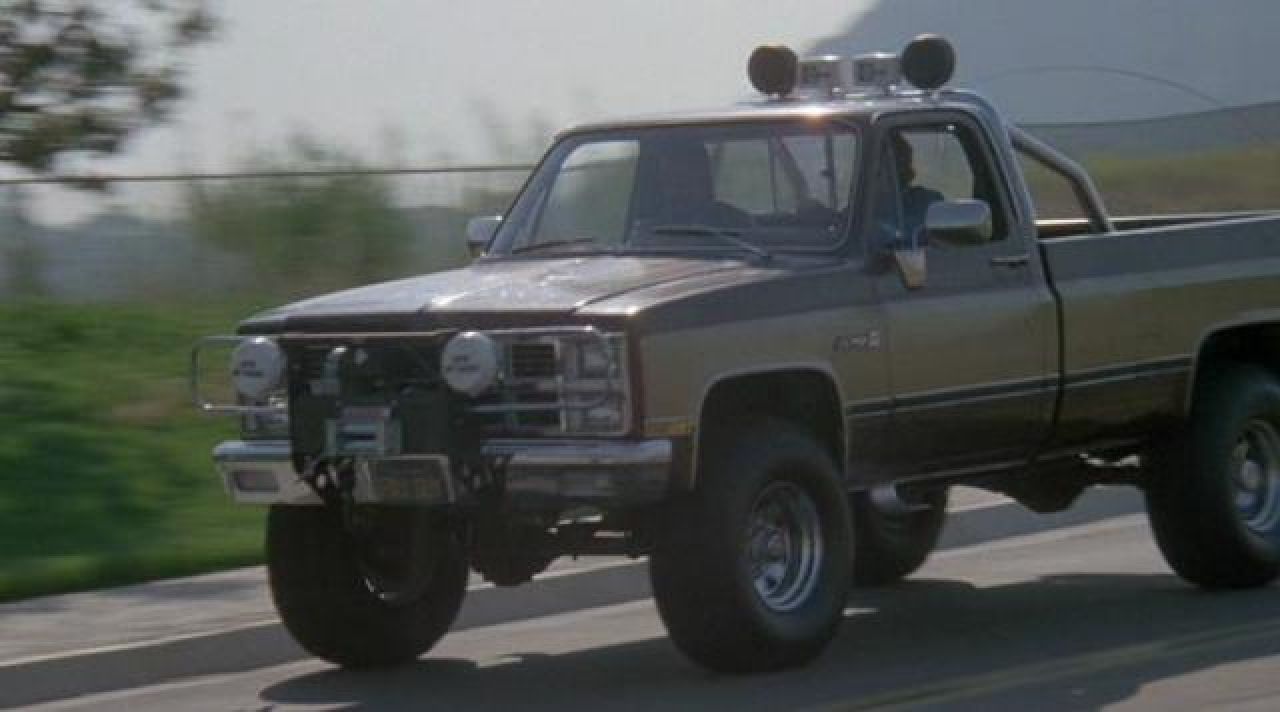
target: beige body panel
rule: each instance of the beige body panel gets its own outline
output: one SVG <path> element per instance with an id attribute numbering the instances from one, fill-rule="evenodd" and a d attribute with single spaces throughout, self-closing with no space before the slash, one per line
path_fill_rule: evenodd
<path id="1" fill-rule="evenodd" d="M 686 418 L 695 427 L 705 396 L 718 381 L 736 376 L 785 370 L 808 370 L 824 373 L 833 380 L 843 404 L 865 400 L 887 399 L 891 393 L 882 345 L 882 325 L 875 308 L 851 307 L 719 324 L 649 335 L 639 344 L 641 362 L 645 364 L 643 401 L 646 429 Z M 837 340 L 845 345 L 838 353 Z"/>

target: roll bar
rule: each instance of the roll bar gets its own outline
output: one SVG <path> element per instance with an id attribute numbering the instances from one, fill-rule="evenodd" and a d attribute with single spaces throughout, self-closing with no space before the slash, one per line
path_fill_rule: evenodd
<path id="1" fill-rule="evenodd" d="M 1008 131 L 1015 149 L 1034 160 L 1047 169 L 1059 175 L 1069 182 L 1077 199 L 1082 205 L 1094 230 L 1100 233 L 1114 232 L 1114 228 L 1101 197 L 1089 174 L 1077 163 L 1049 145 L 1016 126 L 1008 126 Z"/>

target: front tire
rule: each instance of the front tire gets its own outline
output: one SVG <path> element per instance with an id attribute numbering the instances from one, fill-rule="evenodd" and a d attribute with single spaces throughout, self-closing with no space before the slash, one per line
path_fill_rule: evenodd
<path id="1" fill-rule="evenodd" d="M 1157 543 L 1169 565 L 1185 580 L 1206 588 L 1246 588 L 1266 585 L 1280 576 L 1280 384 L 1272 373 L 1255 365 L 1231 364 L 1205 376 L 1198 386 L 1186 431 L 1162 443 L 1151 456 L 1154 465 L 1146 489 L 1150 521 Z"/>
<path id="2" fill-rule="evenodd" d="M 656 540 L 649 570 L 659 612 L 676 647 L 694 661 L 714 671 L 737 673 L 771 671 L 800 665 L 816 657 L 832 639 L 841 623 L 849 585 L 852 539 L 848 501 L 837 469 L 829 454 L 810 436 L 790 424 L 775 420 L 765 420 L 707 437 L 697 489 L 671 507 Z"/>
<path id="3" fill-rule="evenodd" d="M 313 655 L 346 668 L 372 668 L 408 663 L 431 648 L 447 631 L 458 612 L 466 590 L 469 567 L 461 545 L 445 523 L 423 512 L 409 508 L 367 508 L 362 515 L 379 519 L 380 536 L 407 538 L 411 545 L 391 546 L 391 554 L 412 575 L 398 576 L 387 572 L 382 564 L 375 573 L 371 556 L 347 531 L 341 512 L 332 507 L 272 506 L 267 519 L 267 561 L 271 593 L 283 623 L 298 643 Z M 404 588 L 391 591 L 393 580 Z M 423 557 L 416 561 L 405 560 L 408 556 Z"/>

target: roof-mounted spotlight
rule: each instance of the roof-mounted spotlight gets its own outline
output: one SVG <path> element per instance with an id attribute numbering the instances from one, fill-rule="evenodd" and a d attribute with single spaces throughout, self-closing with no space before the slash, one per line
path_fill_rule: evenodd
<path id="1" fill-rule="evenodd" d="M 765 45 L 756 48 L 749 57 L 748 66 L 748 75 L 753 86 L 762 93 L 769 96 L 786 97 L 795 87 L 797 79 L 798 57 L 790 48 L 780 45 Z"/>
<path id="2" fill-rule="evenodd" d="M 956 59 L 954 49 L 948 40 L 936 34 L 923 34 L 918 36 L 907 45 L 901 56 L 901 68 L 903 75 L 914 86 L 925 91 L 935 90 L 946 84 L 951 78 L 954 72 Z"/>

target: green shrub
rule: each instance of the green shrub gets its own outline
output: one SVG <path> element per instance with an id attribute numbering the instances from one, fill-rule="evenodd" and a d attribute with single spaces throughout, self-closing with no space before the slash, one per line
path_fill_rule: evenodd
<path id="1" fill-rule="evenodd" d="M 235 433 L 231 420 L 198 414 L 188 401 L 185 373 L 190 346 L 201 334 L 227 331 L 246 307 L 76 305 L 24 302 L 0 307 L 0 600 L 192 573 L 259 561 L 262 511 L 230 504 L 212 468 L 209 453 L 214 443 Z"/>

